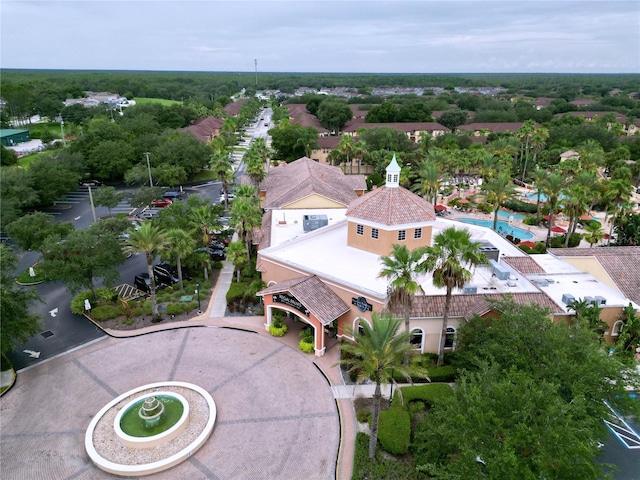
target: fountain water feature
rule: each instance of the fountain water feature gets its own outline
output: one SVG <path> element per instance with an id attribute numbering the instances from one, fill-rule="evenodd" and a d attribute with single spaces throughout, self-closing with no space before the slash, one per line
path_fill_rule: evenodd
<path id="1" fill-rule="evenodd" d="M 216 417 L 216 406 L 209 393 L 197 385 L 181 382 L 161 382 L 140 387 L 121 395 L 104 406 L 91 422 L 85 436 L 85 447 L 90 458 L 100 469 L 117 475 L 134 476 L 144 475 L 165 470 L 183 461 L 197 451 L 208 438 L 212 432 Z M 128 428 L 133 424 L 136 428 Z"/>

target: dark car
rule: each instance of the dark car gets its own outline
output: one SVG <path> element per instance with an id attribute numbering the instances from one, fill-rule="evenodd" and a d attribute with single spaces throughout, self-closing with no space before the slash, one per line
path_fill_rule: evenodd
<path id="1" fill-rule="evenodd" d="M 207 247 L 202 247 L 195 250 L 194 252 L 204 252 L 208 254 L 212 260 L 217 261 L 221 261 L 226 259 L 226 252 L 224 249 L 220 249 Z"/>
<path id="2" fill-rule="evenodd" d="M 178 274 L 175 268 L 170 265 L 165 263 L 153 266 L 154 277 L 157 284 L 163 284 L 169 286 L 179 282 Z"/>
<path id="3" fill-rule="evenodd" d="M 221 241 L 215 240 L 213 240 L 209 243 L 208 247 L 211 249 L 216 250 L 224 250 L 227 246 L 226 244 Z"/>
<path id="4" fill-rule="evenodd" d="M 146 293 L 151 293 L 151 283 L 150 278 L 148 273 L 144 272 L 139 274 L 135 276 L 134 281 L 134 285 L 137 289 L 142 291 Z"/>
<path id="5" fill-rule="evenodd" d="M 181 199 L 183 195 L 183 193 L 175 191 L 168 191 L 163 193 L 163 198 L 174 200 L 177 199 Z"/>

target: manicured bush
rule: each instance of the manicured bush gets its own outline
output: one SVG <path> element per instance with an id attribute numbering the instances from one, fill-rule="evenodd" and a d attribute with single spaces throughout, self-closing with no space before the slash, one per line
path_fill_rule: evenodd
<path id="1" fill-rule="evenodd" d="M 565 235 L 557 236 L 550 238 L 550 248 L 564 248 L 565 239 L 566 237 L 566 233 Z M 579 233 L 574 233 L 570 235 L 568 247 L 573 248 L 579 245 L 582 237 Z"/>
<path id="2" fill-rule="evenodd" d="M 400 402 L 399 394 L 397 390 L 395 391 L 392 404 L 393 408 L 406 408 L 403 406 L 415 400 L 421 400 L 430 405 L 434 405 L 440 400 L 454 394 L 452 389 L 448 384 L 442 383 L 437 384 L 427 384 L 415 386 L 402 387 L 401 390 L 403 402 Z"/>
<path id="3" fill-rule="evenodd" d="M 357 432 L 356 439 L 353 472 L 350 480 L 371 480 L 408 479 L 415 478 L 415 467 L 407 462 L 404 462 L 385 454 L 378 449 L 375 457 L 372 461 L 368 456 L 368 450 L 369 436 L 362 432 Z"/>
<path id="4" fill-rule="evenodd" d="M 524 224 L 533 226 L 537 226 L 539 223 L 538 218 L 535 216 L 527 216 L 522 220 Z"/>
<path id="5" fill-rule="evenodd" d="M 440 367 L 435 367 L 428 370 L 428 374 L 431 382 L 453 382 L 457 373 L 455 367 L 448 365 Z"/>
<path id="6" fill-rule="evenodd" d="M 92 308 L 91 312 L 91 316 L 94 320 L 101 321 L 112 319 L 117 317 L 122 314 L 121 308 L 117 306 L 109 305 L 103 305 Z"/>
<path id="7" fill-rule="evenodd" d="M 306 342 L 303 338 L 299 343 L 299 348 L 302 352 L 307 353 L 312 353 L 314 350 L 314 344 L 312 343 Z"/>
<path id="8" fill-rule="evenodd" d="M 511 210 L 516 212 L 533 213 L 537 213 L 537 204 L 533 203 L 526 202 L 515 199 L 511 199 L 502 205 L 505 209 Z"/>
<path id="9" fill-rule="evenodd" d="M 287 326 L 283 321 L 281 316 L 274 316 L 272 323 L 269 326 L 269 331 L 272 336 L 279 337 L 283 336 L 288 330 Z"/>
<path id="10" fill-rule="evenodd" d="M 402 455 L 407 453 L 409 448 L 411 432 L 410 415 L 406 410 L 397 408 L 391 408 L 380 412 L 379 420 L 378 439 L 382 448 L 388 452 L 397 455 Z"/>
<path id="11" fill-rule="evenodd" d="M 180 315 L 185 312 L 185 308 L 184 310 L 185 305 L 180 303 L 173 303 L 166 306 L 166 313 L 169 315 Z"/>

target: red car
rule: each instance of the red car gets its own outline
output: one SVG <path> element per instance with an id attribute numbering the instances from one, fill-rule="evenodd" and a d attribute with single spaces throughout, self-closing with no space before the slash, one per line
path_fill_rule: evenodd
<path id="1" fill-rule="evenodd" d="M 172 201 L 168 199 L 164 198 L 162 199 L 155 200 L 150 204 L 155 207 L 165 207 L 172 204 Z"/>

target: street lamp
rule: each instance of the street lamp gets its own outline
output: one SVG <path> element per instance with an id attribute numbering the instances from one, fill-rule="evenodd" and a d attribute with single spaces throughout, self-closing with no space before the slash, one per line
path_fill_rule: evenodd
<path id="1" fill-rule="evenodd" d="M 149 158 L 150 152 L 144 152 L 144 154 L 146 157 L 147 164 L 148 168 L 149 179 L 150 183 L 150 187 L 153 187 L 153 183 L 151 171 Z"/>
<path id="2" fill-rule="evenodd" d="M 200 303 L 200 285 L 199 281 L 196 281 L 195 286 L 196 284 L 196 289 L 195 293 L 197 294 L 198 302 L 198 315 L 202 314 Z"/>
<path id="3" fill-rule="evenodd" d="M 63 130 L 64 125 L 64 121 L 61 116 L 60 128 L 61 126 L 61 134 L 64 148 L 65 146 L 66 148 L 66 141 L 64 133 L 64 128 Z"/>
<path id="4" fill-rule="evenodd" d="M 389 404 L 389 408 L 391 406 L 393 397 L 393 381 L 394 371 L 392 368 L 391 377 L 390 389 Z"/>

